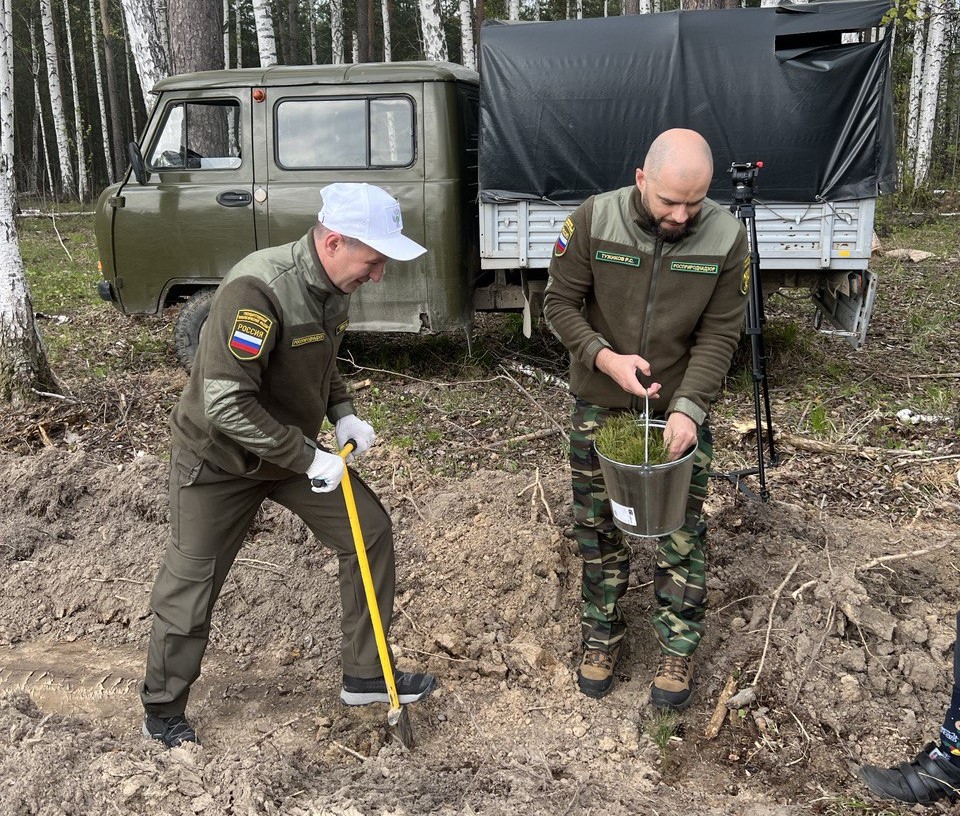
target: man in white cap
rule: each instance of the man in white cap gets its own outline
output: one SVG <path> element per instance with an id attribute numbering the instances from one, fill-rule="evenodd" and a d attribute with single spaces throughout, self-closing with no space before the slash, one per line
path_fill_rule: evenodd
<path id="1" fill-rule="evenodd" d="M 381 281 L 387 260 L 411 261 L 427 250 L 402 234 L 400 204 L 380 187 L 341 182 L 325 187 L 317 224 L 298 242 L 255 252 L 236 265 L 223 280 L 215 295 L 188 383 L 171 417 L 172 442 L 169 485 L 171 537 L 150 598 L 154 617 L 141 696 L 146 713 L 142 732 L 171 747 L 200 740 L 184 715 L 191 684 L 197 679 L 208 640 L 213 607 L 258 508 L 267 497 L 297 513 L 319 540 L 338 554 L 342 618 L 342 701 L 353 706 L 388 700 L 340 483 L 345 467 L 340 455 L 322 449 L 315 440 L 324 416 L 334 425 L 338 448 L 355 439 L 355 455 L 361 455 L 376 441 L 373 427 L 358 418 L 335 359 L 347 325 L 350 294 L 368 281 Z M 351 473 L 357 506 L 382 619 L 388 627 L 393 609 L 395 567 L 391 520 L 371 489 Z M 436 686 L 433 675 L 396 672 L 395 676 L 402 705 L 424 699 Z"/>

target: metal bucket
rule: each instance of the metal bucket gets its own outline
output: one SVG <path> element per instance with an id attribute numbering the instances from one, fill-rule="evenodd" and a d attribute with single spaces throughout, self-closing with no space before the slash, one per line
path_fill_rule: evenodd
<path id="1" fill-rule="evenodd" d="M 680 459 L 662 464 L 629 465 L 610 459 L 597 450 L 603 477 L 611 505 L 615 525 L 625 533 L 639 537 L 660 537 L 678 530 L 684 524 L 696 444 Z M 651 420 L 648 427 L 658 429 L 662 433 L 667 424 L 663 421 Z"/>

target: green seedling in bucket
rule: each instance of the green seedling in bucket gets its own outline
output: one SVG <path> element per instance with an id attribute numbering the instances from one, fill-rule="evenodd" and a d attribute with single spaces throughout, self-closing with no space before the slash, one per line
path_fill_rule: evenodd
<path id="1" fill-rule="evenodd" d="M 660 465 L 669 461 L 669 449 L 663 437 L 662 429 L 652 426 L 647 429 L 644 415 L 631 412 L 626 412 L 612 417 L 596 432 L 596 446 L 598 451 L 609 459 L 628 465 Z"/>

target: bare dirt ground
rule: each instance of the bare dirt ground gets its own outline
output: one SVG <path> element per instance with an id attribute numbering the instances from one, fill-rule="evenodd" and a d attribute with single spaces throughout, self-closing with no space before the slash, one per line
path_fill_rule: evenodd
<path id="1" fill-rule="evenodd" d="M 357 466 L 391 510 L 398 543 L 398 607 L 391 634 L 401 667 L 425 667 L 441 677 L 438 692 L 411 711 L 419 747 L 407 753 L 389 737 L 383 706 L 351 710 L 339 703 L 339 627 L 334 558 L 283 508 L 265 504 L 217 607 L 210 649 L 188 711 L 204 743 L 168 751 L 140 736 L 138 691 L 150 623 L 149 592 L 166 540 L 166 415 L 185 380 L 171 356 L 99 380 L 88 372 L 97 350 L 80 348 L 62 378 L 76 402 L 50 400 L 0 423 L 0 814 L 575 814 L 704 814 L 754 816 L 909 812 L 871 799 L 852 773 L 864 761 L 896 763 L 935 736 L 950 687 L 954 613 L 959 606 L 957 545 L 960 498 L 956 395 L 934 421 L 901 426 L 886 407 L 867 404 L 868 387 L 888 391 L 897 407 L 920 406 L 921 375 L 960 372 L 955 331 L 924 358 L 909 343 L 909 327 L 891 292 L 878 304 L 869 347 L 856 355 L 835 340 L 812 337 L 797 355 L 775 349 L 771 365 L 775 424 L 782 430 L 782 464 L 769 470 L 770 503 L 752 501 L 718 478 L 708 503 L 711 574 L 708 633 L 699 654 L 696 701 L 669 732 L 647 706 L 657 647 L 647 622 L 652 603 L 650 544 L 636 541 L 625 610 L 631 626 L 615 692 L 598 702 L 576 692 L 580 562 L 570 533 L 569 480 L 562 435 L 571 403 L 565 389 L 542 372 L 563 375 L 562 354 L 544 338 L 531 345 L 506 340 L 497 328 L 469 361 L 459 339 L 356 340 L 342 368 L 355 385 L 361 414 L 374 418 L 382 440 Z M 750 390 L 730 389 L 714 412 L 718 471 L 753 461 Z M 756 686 L 756 700 L 730 711 L 715 739 L 704 736 L 721 690 L 731 675 L 740 688 Z M 119 336 L 130 322 L 101 308 L 70 319 L 114 322 Z M 813 433 L 810 418 L 826 404 L 828 423 Z"/>

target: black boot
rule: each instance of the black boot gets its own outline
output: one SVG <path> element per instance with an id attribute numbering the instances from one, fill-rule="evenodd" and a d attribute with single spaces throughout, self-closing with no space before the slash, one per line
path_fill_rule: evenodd
<path id="1" fill-rule="evenodd" d="M 889 768 L 867 765 L 861 767 L 857 773 L 861 780 L 875 795 L 908 803 L 931 804 L 946 796 L 952 803 L 960 799 L 960 768 L 952 764 L 931 741 L 912 761 Z"/>

